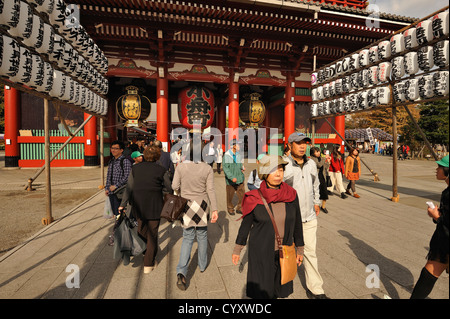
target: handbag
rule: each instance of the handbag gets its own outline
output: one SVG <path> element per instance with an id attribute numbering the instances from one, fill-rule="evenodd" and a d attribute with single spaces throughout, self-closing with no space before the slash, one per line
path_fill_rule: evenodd
<path id="1" fill-rule="evenodd" d="M 169 194 L 165 194 L 164 199 L 164 205 L 161 212 L 161 218 L 164 218 L 171 222 L 181 219 L 182 214 L 186 212 L 188 200 L 182 197 L 178 194 L 178 195 Z"/>
<path id="2" fill-rule="evenodd" d="M 259 189 L 258 190 L 260 195 L 266 209 L 272 222 L 275 231 L 277 243 L 279 248 L 279 252 L 281 276 L 281 286 L 293 280 L 296 276 L 297 272 L 296 251 L 294 242 L 291 246 L 286 245 L 282 245 L 282 240 L 279 235 L 277 227 L 272 213 L 264 197 Z"/>
<path id="3" fill-rule="evenodd" d="M 326 186 L 328 187 L 332 187 L 333 185 L 331 179 L 329 175 L 326 175 Z"/>

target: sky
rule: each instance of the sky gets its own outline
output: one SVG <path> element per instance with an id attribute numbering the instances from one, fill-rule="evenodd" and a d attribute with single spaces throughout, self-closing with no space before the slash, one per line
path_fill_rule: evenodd
<path id="1" fill-rule="evenodd" d="M 449 5 L 448 0 L 369 0 L 369 5 L 375 5 L 379 6 L 381 12 L 395 14 L 415 18 L 422 18 L 427 16 L 444 7 Z"/>

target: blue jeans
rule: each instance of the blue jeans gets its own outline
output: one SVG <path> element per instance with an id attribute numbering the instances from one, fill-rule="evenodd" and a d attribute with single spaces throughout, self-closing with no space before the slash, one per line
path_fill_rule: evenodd
<path id="1" fill-rule="evenodd" d="M 196 236 L 197 237 L 198 249 L 198 265 L 201 271 L 205 271 L 207 264 L 207 252 L 208 248 L 207 231 L 207 227 L 191 227 L 183 230 L 183 239 L 181 249 L 179 262 L 177 266 L 177 274 L 181 274 L 186 277 L 188 269 L 192 247 Z"/>

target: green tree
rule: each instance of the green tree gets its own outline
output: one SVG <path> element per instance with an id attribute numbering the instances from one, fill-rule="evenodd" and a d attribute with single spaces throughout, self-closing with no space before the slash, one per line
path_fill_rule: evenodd
<path id="1" fill-rule="evenodd" d="M 418 122 L 419 125 L 424 132 L 427 138 L 432 145 L 441 144 L 449 145 L 449 100 L 441 100 L 437 101 L 426 103 L 420 106 L 420 118 Z M 416 132 L 415 137 L 417 140 L 421 141 L 423 140 L 419 132 Z"/>

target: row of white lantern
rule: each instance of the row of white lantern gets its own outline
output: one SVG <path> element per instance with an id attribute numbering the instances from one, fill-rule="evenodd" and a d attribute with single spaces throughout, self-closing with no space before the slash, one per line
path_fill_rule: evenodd
<path id="1" fill-rule="evenodd" d="M 449 92 L 449 71 L 437 71 L 437 72 L 420 76 L 416 78 L 402 81 L 393 85 L 393 98 L 395 102 L 415 101 L 419 99 L 429 99 L 435 97 L 441 97 L 448 96 Z"/>
<path id="2" fill-rule="evenodd" d="M 342 113 L 349 113 L 361 110 L 367 110 L 380 105 L 389 105 L 391 98 L 391 92 L 388 86 L 384 86 L 353 93 L 343 97 L 311 104 L 311 116 L 314 117 Z M 432 74 L 423 75 L 417 78 L 405 80 L 395 84 L 393 87 L 392 92 L 394 102 L 398 102 L 415 101 L 419 99 L 429 99 L 435 97 L 441 97 L 449 95 L 449 71 L 438 71 Z"/>
<path id="3" fill-rule="evenodd" d="M 49 18 L 50 24 L 45 23 L 41 17 L 34 14 L 30 5 L 24 1 L 20 0 L 10 0 L 6 1 L 2 0 L 0 14 L 0 25 L 8 27 L 9 34 L 16 38 L 21 40 L 25 45 L 33 48 L 38 52 L 42 54 L 55 55 L 60 53 L 54 52 L 54 42 L 67 42 L 66 49 L 72 51 L 77 55 L 79 50 L 86 61 L 97 68 L 102 74 L 106 74 L 108 67 L 107 58 L 84 29 L 74 17 L 70 18 L 71 13 L 66 10 L 66 4 L 61 0 L 38 0 L 28 1 L 35 6 L 37 11 L 43 13 L 48 14 Z M 57 30 L 62 36 L 55 32 L 55 27 Z"/>
<path id="4" fill-rule="evenodd" d="M 342 113 L 349 113 L 357 111 L 370 109 L 380 105 L 387 105 L 390 101 L 390 91 L 389 87 L 385 86 L 371 89 L 347 95 L 347 96 L 327 101 L 323 101 L 318 103 L 313 103 L 311 106 L 311 116 L 314 117 Z"/>
<path id="5" fill-rule="evenodd" d="M 312 100 L 316 101 L 321 99 L 328 98 L 345 93 L 351 92 L 353 90 L 367 87 L 388 81 L 389 79 L 398 80 L 405 76 L 413 75 L 419 72 L 419 70 L 428 71 L 435 66 L 442 68 L 448 67 L 449 63 L 449 40 L 437 42 L 434 47 L 428 46 L 422 47 L 416 52 L 410 52 L 402 56 L 395 57 L 391 62 L 383 62 L 379 64 L 332 81 L 316 87 L 312 89 Z"/>
<path id="6" fill-rule="evenodd" d="M 88 110 L 101 115 L 106 115 L 107 109 L 107 104 L 105 100 L 85 86 L 74 80 L 63 72 L 54 68 L 51 64 L 43 60 L 41 56 L 33 53 L 29 50 L 21 45 L 14 39 L 5 35 L 0 35 L 0 76 L 4 77 L 15 83 L 22 84 L 34 89 L 39 92 L 45 93 L 53 97 Z"/>
<path id="7" fill-rule="evenodd" d="M 357 53 L 351 55 L 338 62 L 311 74 L 311 84 L 314 86 L 340 76 L 347 73 L 352 72 L 405 51 L 413 49 L 426 44 L 434 39 L 438 39 L 449 35 L 449 12 L 445 11 L 438 14 L 427 20 L 422 21 L 414 28 L 410 28 L 402 33 L 397 34 L 391 37 L 390 41 L 386 40 L 381 42 L 377 45 L 372 46 L 368 49 L 364 49 Z"/>

